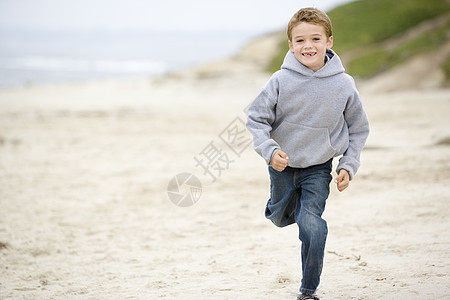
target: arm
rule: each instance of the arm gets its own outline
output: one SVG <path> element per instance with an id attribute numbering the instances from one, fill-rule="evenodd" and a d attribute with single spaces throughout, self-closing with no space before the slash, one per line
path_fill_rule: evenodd
<path id="1" fill-rule="evenodd" d="M 344 117 L 348 127 L 349 135 L 349 145 L 339 162 L 337 169 L 339 175 L 342 168 L 349 173 L 349 180 L 353 179 L 360 165 L 360 154 L 363 148 L 369 133 L 369 123 L 360 99 L 359 94 L 355 87 L 353 95 L 349 99 L 344 113 Z"/>
<path id="2" fill-rule="evenodd" d="M 262 156 L 268 165 L 272 163 L 272 158 L 276 151 L 280 149 L 280 147 L 277 142 L 273 140 L 270 136 L 272 129 L 272 124 L 274 123 L 276 115 L 276 108 L 278 96 L 275 80 L 270 80 L 266 86 L 256 98 L 249 107 L 247 111 L 247 128 L 253 136 L 253 142 L 255 151 Z"/>

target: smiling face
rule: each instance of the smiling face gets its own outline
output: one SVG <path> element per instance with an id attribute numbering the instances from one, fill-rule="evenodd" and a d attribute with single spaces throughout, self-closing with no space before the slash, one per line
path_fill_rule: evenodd
<path id="1" fill-rule="evenodd" d="M 323 26 L 312 23 L 302 22 L 292 28 L 292 38 L 289 42 L 289 47 L 299 61 L 304 65 L 314 71 L 317 71 L 325 65 L 325 58 L 326 50 L 332 48 L 333 42 L 333 36 L 327 37 Z"/>

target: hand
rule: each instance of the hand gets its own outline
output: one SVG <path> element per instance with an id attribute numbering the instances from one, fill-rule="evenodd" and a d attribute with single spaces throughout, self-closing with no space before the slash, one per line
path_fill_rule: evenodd
<path id="1" fill-rule="evenodd" d="M 337 187 L 340 192 L 344 191 L 349 185 L 350 181 L 350 176 L 347 170 L 343 169 L 339 170 L 339 173 L 335 181 L 336 185 L 337 183 Z"/>
<path id="2" fill-rule="evenodd" d="M 271 165 L 274 169 L 280 172 L 282 172 L 286 167 L 288 162 L 288 158 L 287 154 L 280 150 L 277 150 L 273 156 L 272 158 Z"/>

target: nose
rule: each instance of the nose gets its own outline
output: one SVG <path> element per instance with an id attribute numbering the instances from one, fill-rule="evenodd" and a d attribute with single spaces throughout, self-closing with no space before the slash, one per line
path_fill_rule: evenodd
<path id="1" fill-rule="evenodd" d="M 312 46 L 312 44 L 310 40 L 308 40 L 305 42 L 305 46 L 303 47 L 307 48 L 311 48 Z"/>

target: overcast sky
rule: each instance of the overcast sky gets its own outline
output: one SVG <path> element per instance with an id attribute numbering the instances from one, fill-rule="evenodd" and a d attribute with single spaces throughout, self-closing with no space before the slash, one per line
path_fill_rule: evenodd
<path id="1" fill-rule="evenodd" d="M 0 0 L 0 28 L 7 29 L 44 29 L 79 30 L 84 29 L 91 30 L 100 29 L 117 30 L 136 29 L 143 30 L 170 31 L 175 30 L 195 32 L 213 31 L 245 31 L 262 32 L 284 28 L 286 24 L 295 11 L 302 7 L 313 6 L 326 11 L 350 0 L 282 0 L 278 1 L 270 0 L 230 0 L 222 1 L 200 0 L 61 0 Z"/>

